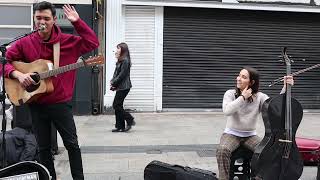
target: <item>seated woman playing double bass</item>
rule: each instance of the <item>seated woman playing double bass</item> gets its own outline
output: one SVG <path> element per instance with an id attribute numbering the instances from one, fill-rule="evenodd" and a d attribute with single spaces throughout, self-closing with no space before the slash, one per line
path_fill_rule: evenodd
<path id="1" fill-rule="evenodd" d="M 218 161 L 219 176 L 219 180 L 229 180 L 230 164 L 231 153 L 238 148 L 241 144 L 246 147 L 252 151 L 254 150 L 261 140 L 256 134 L 256 128 L 258 117 L 261 112 L 262 105 L 269 97 L 265 94 L 259 91 L 259 73 L 254 68 L 248 67 L 244 67 L 240 72 L 236 79 L 236 89 L 227 90 L 224 95 L 223 102 L 223 111 L 227 118 L 227 122 L 225 130 L 220 139 L 220 143 L 216 153 L 217 163 Z M 282 91 L 279 93 L 284 93 L 286 89 L 286 83 L 293 85 L 294 83 L 292 76 L 284 76 L 284 85 Z"/>

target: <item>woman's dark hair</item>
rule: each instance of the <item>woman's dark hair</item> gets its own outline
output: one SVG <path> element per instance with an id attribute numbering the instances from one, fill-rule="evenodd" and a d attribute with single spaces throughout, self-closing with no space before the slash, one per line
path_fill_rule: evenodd
<path id="1" fill-rule="evenodd" d="M 55 7 L 52 3 L 45 1 L 41 1 L 43 2 L 40 2 L 34 5 L 34 9 L 33 7 L 34 12 L 38 10 L 39 10 L 39 11 L 48 9 L 52 12 L 52 16 L 55 17 L 56 15 L 56 11 Z"/>
<path id="2" fill-rule="evenodd" d="M 120 48 L 121 49 L 120 58 L 119 56 L 119 61 L 121 61 L 126 58 L 130 61 L 129 62 L 131 67 L 131 61 L 130 52 L 127 44 L 123 42 L 119 44 L 118 43 L 117 48 Z"/>
<path id="3" fill-rule="evenodd" d="M 250 83 L 253 84 L 249 87 L 252 89 L 252 94 L 254 96 L 258 93 L 259 89 L 260 80 L 259 79 L 259 73 L 255 68 L 249 67 L 244 67 L 243 69 L 247 70 L 249 74 L 249 77 Z M 236 87 L 236 97 L 238 97 L 242 94 L 241 93 L 240 89 Z M 251 97 L 247 99 L 249 100 L 247 101 L 252 102 L 253 100 L 252 96 Z"/>

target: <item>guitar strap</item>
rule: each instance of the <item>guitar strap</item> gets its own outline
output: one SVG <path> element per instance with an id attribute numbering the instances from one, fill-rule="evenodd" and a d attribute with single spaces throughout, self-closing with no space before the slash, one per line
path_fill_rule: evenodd
<path id="1" fill-rule="evenodd" d="M 59 66 L 60 52 L 60 42 L 58 42 L 54 44 L 53 47 L 53 51 L 54 65 L 54 69 L 58 68 Z"/>

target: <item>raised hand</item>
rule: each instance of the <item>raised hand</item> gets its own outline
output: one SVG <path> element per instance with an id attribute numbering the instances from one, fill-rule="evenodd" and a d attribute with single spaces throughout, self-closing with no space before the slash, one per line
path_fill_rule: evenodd
<path id="1" fill-rule="evenodd" d="M 243 90 L 241 95 L 246 99 L 247 99 L 252 96 L 252 90 L 250 87 L 248 90 L 248 86 Z"/>
<path id="2" fill-rule="evenodd" d="M 69 21 L 72 22 L 74 22 L 78 20 L 79 18 L 79 16 L 74 7 L 75 6 L 71 6 L 68 4 L 63 6 L 64 13 Z"/>

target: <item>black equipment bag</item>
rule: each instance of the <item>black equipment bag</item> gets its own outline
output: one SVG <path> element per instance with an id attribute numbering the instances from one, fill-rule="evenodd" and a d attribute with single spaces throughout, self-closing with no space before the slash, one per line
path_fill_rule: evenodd
<path id="1" fill-rule="evenodd" d="M 215 173 L 207 170 L 205 170 L 194 168 L 186 167 L 178 165 L 173 165 L 158 161 L 154 160 L 147 165 L 144 170 L 144 180 L 218 180 Z"/>
<path id="2" fill-rule="evenodd" d="M 26 161 L 31 161 L 38 160 L 38 145 L 35 136 L 29 131 L 22 128 L 16 127 L 13 129 L 8 131 L 7 130 L 5 135 L 6 141 L 6 165 L 11 165 L 19 162 Z M 0 167 L 4 167 L 3 162 L 3 154 L 2 150 L 3 146 L 3 138 L 2 140 L 3 135 L 4 134 L 0 133 Z"/>

